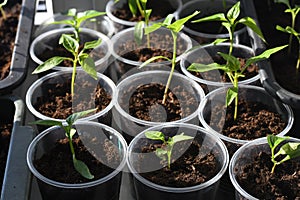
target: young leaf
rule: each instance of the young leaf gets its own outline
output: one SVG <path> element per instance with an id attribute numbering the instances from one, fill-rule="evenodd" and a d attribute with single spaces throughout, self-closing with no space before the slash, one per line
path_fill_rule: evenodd
<path id="1" fill-rule="evenodd" d="M 166 149 L 158 148 L 155 150 L 155 153 L 157 156 L 158 157 L 163 161 L 166 161 L 167 159 L 167 155 L 168 151 Z"/>
<path id="2" fill-rule="evenodd" d="M 180 32 L 182 29 L 184 24 L 189 20 L 200 13 L 199 11 L 195 11 L 194 13 L 188 16 L 181 19 L 177 20 L 173 23 L 167 26 L 168 29 L 170 29 L 176 33 Z"/>
<path id="3" fill-rule="evenodd" d="M 62 34 L 62 35 L 59 40 L 59 44 L 62 44 L 65 48 L 66 49 L 73 54 L 78 51 L 79 45 L 78 41 L 73 38 L 72 35 L 66 34 Z"/>
<path id="4" fill-rule="evenodd" d="M 284 45 L 282 46 L 277 47 L 270 49 L 269 49 L 265 51 L 259 55 L 249 58 L 246 62 L 246 66 L 248 66 L 252 64 L 253 63 L 263 60 L 267 59 L 273 54 L 287 47 L 289 45 Z"/>
<path id="5" fill-rule="evenodd" d="M 102 41 L 100 37 L 98 40 L 90 41 L 85 43 L 84 46 L 84 50 L 89 49 L 93 49 L 97 47 L 101 44 Z"/>
<path id="6" fill-rule="evenodd" d="M 240 13 L 240 3 L 239 1 L 229 9 L 227 13 L 227 17 L 230 21 L 234 22 L 238 17 Z"/>
<path id="7" fill-rule="evenodd" d="M 287 155 L 287 157 L 283 159 L 285 160 L 290 159 L 300 156 L 300 143 L 293 142 L 289 142 L 289 143 L 284 144 L 279 150 L 276 154 L 275 156 L 282 155 Z"/>
<path id="8" fill-rule="evenodd" d="M 74 113 L 67 118 L 66 121 L 69 125 L 71 125 L 77 120 L 83 117 L 84 116 L 85 116 L 97 110 L 97 108 L 93 109 L 88 110 L 75 113 Z"/>
<path id="9" fill-rule="evenodd" d="M 227 62 L 226 67 L 229 68 L 229 71 L 238 71 L 240 68 L 240 62 L 236 57 L 225 53 L 219 52 L 217 53 L 222 56 L 224 60 L 228 61 Z"/>
<path id="10" fill-rule="evenodd" d="M 289 1 L 290 0 L 274 0 L 275 3 L 281 3 L 285 4 L 288 8 L 291 8 Z"/>
<path id="11" fill-rule="evenodd" d="M 76 130 L 77 129 L 71 128 L 69 132 L 70 132 L 69 138 L 73 138 L 74 134 L 75 136 Z M 68 136 L 67 135 L 67 137 L 68 137 Z"/>
<path id="12" fill-rule="evenodd" d="M 289 138 L 290 137 L 281 137 L 274 135 L 268 135 L 267 138 L 268 143 L 271 149 L 272 149 L 276 148 L 279 144 Z"/>
<path id="13" fill-rule="evenodd" d="M 107 14 L 105 12 L 101 12 L 94 10 L 86 10 L 88 11 L 80 12 L 77 14 L 77 24 L 79 24 L 79 25 L 84 21 L 88 19 L 94 18 L 99 16 Z"/>
<path id="14" fill-rule="evenodd" d="M 144 21 L 142 21 L 138 22 L 135 26 L 134 33 L 135 42 L 136 41 L 138 45 L 140 45 L 142 41 L 143 37 Z"/>
<path id="15" fill-rule="evenodd" d="M 154 23 L 156 24 L 152 24 L 151 26 L 148 26 L 144 28 L 145 34 L 149 34 L 149 33 L 153 32 L 162 27 L 162 23 Z"/>
<path id="16" fill-rule="evenodd" d="M 59 21 L 55 21 L 50 24 L 63 24 L 67 25 L 74 26 L 76 25 L 74 20 L 63 20 Z"/>
<path id="17" fill-rule="evenodd" d="M 149 139 L 156 140 L 165 141 L 165 138 L 163 133 L 158 131 L 147 131 L 146 133 L 145 131 L 145 136 Z"/>
<path id="18" fill-rule="evenodd" d="M 227 71 L 227 70 L 226 66 L 218 64 L 218 63 L 205 64 L 197 63 L 193 63 L 186 69 L 189 71 L 200 72 L 204 72 L 212 70 L 218 70 L 218 69 L 222 70 Z"/>
<path id="19" fill-rule="evenodd" d="M 226 22 L 227 20 L 224 14 L 222 13 L 216 13 L 218 14 L 214 14 L 210 16 L 205 17 L 192 21 L 192 23 L 204 22 L 211 21 L 222 21 Z"/>
<path id="20" fill-rule="evenodd" d="M 234 87 L 233 88 L 229 88 L 227 91 L 226 100 L 226 106 L 228 106 L 232 103 L 235 98 L 237 98 L 238 94 L 238 88 Z"/>
<path id="21" fill-rule="evenodd" d="M 90 173 L 89 169 L 85 163 L 81 161 L 76 159 L 74 154 L 73 159 L 73 164 L 77 172 L 78 172 L 84 177 L 88 179 L 92 179 L 95 177 Z"/>
<path id="22" fill-rule="evenodd" d="M 136 16 L 138 12 L 138 8 L 137 5 L 136 0 L 128 0 L 128 2 L 129 8 L 133 16 Z"/>
<path id="23" fill-rule="evenodd" d="M 174 144 L 181 141 L 190 140 L 194 138 L 192 137 L 187 135 L 183 135 L 185 134 L 183 133 L 176 135 L 172 137 L 172 143 Z"/>
<path id="24" fill-rule="evenodd" d="M 97 77 L 97 72 L 95 66 L 94 60 L 90 57 L 88 56 L 84 58 L 85 59 L 80 60 L 80 62 L 82 69 L 94 79 L 97 80 L 98 76 Z M 79 57 L 82 58 L 84 57 Z"/>
<path id="25" fill-rule="evenodd" d="M 39 120 L 29 123 L 32 124 L 41 125 L 50 126 L 60 126 L 60 127 L 62 126 L 62 122 L 51 120 Z"/>
<path id="26" fill-rule="evenodd" d="M 75 8 L 70 8 L 68 11 L 67 16 L 71 16 L 72 17 L 76 16 L 77 9 Z"/>
<path id="27" fill-rule="evenodd" d="M 72 59 L 71 58 L 55 56 L 56 57 L 53 57 L 49 59 L 42 64 L 37 67 L 32 73 L 33 74 L 37 74 L 51 69 L 56 66 L 57 66 L 62 62 L 65 60 L 69 60 L 72 61 Z"/>
<path id="28" fill-rule="evenodd" d="M 243 24 L 251 29 L 252 29 L 252 31 L 258 35 L 260 39 L 264 41 L 265 43 L 266 41 L 263 35 L 263 34 L 260 29 L 257 25 L 255 21 L 251 18 L 249 17 L 245 17 L 241 19 L 238 22 L 242 24 Z"/>

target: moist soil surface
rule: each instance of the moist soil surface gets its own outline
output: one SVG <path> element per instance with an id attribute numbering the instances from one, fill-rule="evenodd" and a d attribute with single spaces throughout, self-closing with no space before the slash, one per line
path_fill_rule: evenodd
<path id="1" fill-rule="evenodd" d="M 286 200 L 299 199 L 300 195 L 300 165 L 299 161 L 292 160 L 288 161 L 276 166 L 274 173 L 272 175 L 271 171 L 273 164 L 271 161 L 271 153 L 260 152 L 257 156 L 253 158 L 252 162 L 244 166 L 241 166 L 241 174 L 237 176 L 237 180 L 241 187 L 247 192 L 253 196 L 259 199 L 267 199 Z"/>
<path id="2" fill-rule="evenodd" d="M 167 96 L 166 103 L 162 104 L 165 86 L 157 83 L 152 83 L 150 84 L 142 85 L 138 87 L 132 95 L 129 100 L 129 114 L 132 116 L 142 120 L 156 122 L 160 122 L 165 121 L 169 122 L 179 120 L 193 113 L 197 109 L 198 103 L 196 99 L 186 91 L 179 85 L 171 91 L 169 89 Z M 181 106 L 182 102 L 183 103 L 190 106 Z"/>
<path id="3" fill-rule="evenodd" d="M 150 21 L 156 21 L 166 17 L 169 13 L 173 13 L 177 8 L 174 8 L 172 4 L 165 0 L 158 1 L 154 0 L 148 0 L 147 3 L 146 8 L 148 9 L 152 9 L 152 12 L 150 16 Z M 126 4 L 128 3 L 124 4 L 118 9 L 112 12 L 112 14 L 116 16 L 117 18 L 122 19 L 127 21 L 136 22 L 144 20 L 144 19 L 139 13 L 135 16 L 134 17 L 130 11 L 128 4 Z"/>
<path id="4" fill-rule="evenodd" d="M 17 2 L 16 4 L 12 6 L 8 5 L 2 7 L 5 11 L 6 15 L 6 19 L 5 20 L 1 14 L 0 19 L 0 80 L 1 80 L 5 79 L 8 75 L 10 71 L 10 68 L 12 60 L 12 55 L 15 43 L 15 40 L 19 18 L 20 13 L 21 9 L 21 5 Z"/>
<path id="5" fill-rule="evenodd" d="M 149 162 L 155 165 L 161 166 L 159 169 L 145 173 L 141 173 L 140 175 L 154 183 L 165 186 L 176 187 L 188 187 L 200 184 L 205 182 L 209 180 L 216 175 L 219 171 L 221 166 L 216 157 L 213 153 L 209 151 L 209 147 L 201 144 L 197 141 L 197 135 L 193 141 L 182 141 L 175 144 L 172 151 L 172 158 L 171 164 L 169 169 L 167 165 L 167 162 L 160 159 L 153 153 L 151 157 L 145 157 L 148 153 L 153 152 L 158 148 L 165 148 L 161 143 L 156 143 L 144 141 L 143 146 L 138 147 L 137 151 L 142 153 L 138 156 L 139 161 L 137 172 L 142 171 L 145 167 L 149 167 Z"/>
<path id="6" fill-rule="evenodd" d="M 33 105 L 36 109 L 44 115 L 52 118 L 59 119 L 65 119 L 74 112 L 79 112 L 85 110 L 91 109 L 97 107 L 97 110 L 94 112 L 99 112 L 107 107 L 111 101 L 112 97 L 99 85 L 93 87 L 89 82 L 75 83 L 75 88 L 80 86 L 81 88 L 80 90 L 87 88 L 95 87 L 94 92 L 88 96 L 83 97 L 83 96 L 78 97 L 78 94 L 74 93 L 74 98 L 82 98 L 79 103 L 76 99 L 76 105 L 72 104 L 73 100 L 70 90 L 71 80 L 69 80 L 62 84 L 57 84 L 53 86 L 55 87 L 50 87 L 44 91 L 45 93 L 41 96 L 37 98 L 37 102 Z"/>
<path id="7" fill-rule="evenodd" d="M 268 1 L 254 0 L 254 3 L 257 14 L 259 24 L 262 31 L 267 42 L 267 48 L 271 48 L 283 45 L 289 44 L 289 34 L 281 32 L 276 29 L 276 25 L 279 25 L 284 28 L 287 26 L 291 26 L 291 14 L 283 12 L 288 8 L 284 4 L 280 3 L 275 3 L 272 1 Z M 294 37 L 292 41 L 291 49 L 290 54 L 288 48 L 285 49 L 275 54 L 270 57 L 271 66 L 276 80 L 282 87 L 296 94 L 300 95 L 300 70 L 296 70 L 296 61 L 298 56 L 299 46 L 297 39 Z M 298 13 L 296 20 L 295 28 L 297 32 L 300 32 L 300 16 Z M 300 6 L 300 0 L 294 2 Z"/>
<path id="8" fill-rule="evenodd" d="M 0 177 L 0 190 L 1 192 L 3 182 L 4 174 L 6 166 L 7 159 L 9 147 L 11 135 L 12 128 L 12 124 L 8 124 L 0 123 L 0 160 L 0 172 L 1 170 Z"/>
<path id="9" fill-rule="evenodd" d="M 212 109 L 213 116 L 210 116 L 205 120 L 216 130 L 221 130 L 220 132 L 224 135 L 228 137 L 243 140 L 251 140 L 267 136 L 268 134 L 272 134 L 277 135 L 286 127 L 286 123 L 284 122 L 279 114 L 268 109 L 266 105 L 259 103 L 252 102 L 248 102 L 240 98 L 239 98 L 237 119 L 234 121 L 234 102 L 227 108 L 222 105 L 217 105 Z M 233 155 L 236 149 L 236 145 L 226 142 L 230 155 Z M 210 121 L 206 120 L 209 119 Z"/>
<path id="10" fill-rule="evenodd" d="M 101 178 L 107 175 L 113 171 L 120 163 L 121 159 L 119 155 L 119 151 L 114 144 L 113 144 L 108 140 L 100 141 L 94 136 L 83 136 L 85 137 L 91 137 L 85 139 L 85 144 L 89 138 L 89 148 L 93 149 L 87 149 L 79 138 L 74 137 L 73 142 L 75 153 L 77 160 L 83 161 L 88 167 L 90 171 L 94 176 L 94 180 Z M 34 164 L 37 170 L 46 177 L 52 180 L 65 183 L 80 183 L 92 181 L 83 177 L 76 171 L 73 165 L 72 156 L 69 144 L 69 140 L 66 138 L 57 141 L 55 147 L 41 157 L 41 158 L 34 161 Z M 97 154 L 94 150 L 103 148 L 103 152 Z M 107 163 L 109 163 L 109 168 Z"/>

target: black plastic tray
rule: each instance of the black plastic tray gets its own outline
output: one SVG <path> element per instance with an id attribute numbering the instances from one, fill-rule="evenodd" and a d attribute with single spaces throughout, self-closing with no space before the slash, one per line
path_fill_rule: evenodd
<path id="1" fill-rule="evenodd" d="M 1 109 L 5 116 L 13 118 L 13 128 L 11 134 L 10 144 L 8 152 L 6 167 L 5 169 L 3 183 L 0 200 L 17 200 L 28 199 L 30 182 L 31 180 L 31 175 L 26 163 L 26 154 L 27 148 L 30 142 L 34 136 L 32 127 L 22 126 L 24 118 L 24 114 L 25 106 L 23 100 L 16 96 L 10 95 L 5 95 L 0 97 L 0 101 Z"/>
<path id="2" fill-rule="evenodd" d="M 272 70 L 271 63 L 271 62 L 267 60 L 268 61 L 263 61 L 259 63 L 259 71 L 261 78 L 261 82 L 264 88 L 274 97 L 296 109 L 300 109 L 300 95 L 291 92 L 285 89 L 276 81 Z M 262 52 L 266 49 L 266 46 L 264 42 L 255 34 L 250 30 L 248 30 L 253 49 L 255 50 L 256 55 Z M 252 17 L 256 22 L 259 26 L 259 23 L 253 0 L 242 0 L 245 9 L 246 15 Z"/>
<path id="3" fill-rule="evenodd" d="M 19 20 L 17 34 L 16 33 L 15 44 L 12 56 L 12 61 L 9 75 L 4 79 L 0 81 L 0 94 L 8 93 L 19 84 L 20 84 L 25 77 L 26 73 L 27 63 L 29 55 L 28 50 L 30 43 L 31 34 L 33 23 L 34 10 L 35 4 L 35 0 L 14 0 L 11 2 L 22 2 L 22 7 Z"/>

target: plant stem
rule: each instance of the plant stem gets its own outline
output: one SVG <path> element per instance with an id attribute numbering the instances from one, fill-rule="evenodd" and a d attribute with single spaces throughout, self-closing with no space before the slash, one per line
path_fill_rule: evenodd
<path id="1" fill-rule="evenodd" d="M 234 120 L 238 119 L 237 118 L 237 114 L 238 110 L 237 111 L 238 105 L 238 94 L 235 99 L 235 103 L 234 116 Z M 234 87 L 237 88 L 237 94 L 238 92 L 238 78 L 235 74 L 234 79 Z"/>
<path id="2" fill-rule="evenodd" d="M 174 33 L 172 30 L 173 40 L 173 55 L 171 63 L 172 66 L 171 69 L 168 79 L 165 89 L 163 99 L 162 104 L 166 104 L 165 103 L 167 96 L 168 89 L 169 89 L 173 74 L 175 68 L 176 60 L 176 45 L 177 37 L 177 33 Z"/>
<path id="3" fill-rule="evenodd" d="M 272 166 L 271 174 L 273 174 L 275 170 L 275 168 L 277 164 L 278 163 L 274 163 L 273 168 Z"/>
<path id="4" fill-rule="evenodd" d="M 77 56 L 74 56 L 73 67 L 72 77 L 71 84 L 71 96 L 73 99 L 74 93 L 75 78 L 76 76 L 77 62 Z"/>
<path id="5" fill-rule="evenodd" d="M 0 9 L 3 19 L 6 20 L 7 19 L 6 14 L 2 6 L 1 5 Z"/>

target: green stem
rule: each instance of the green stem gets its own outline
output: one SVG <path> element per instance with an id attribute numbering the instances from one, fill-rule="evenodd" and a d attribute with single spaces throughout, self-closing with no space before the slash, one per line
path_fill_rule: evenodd
<path id="1" fill-rule="evenodd" d="M 289 45 L 288 52 L 290 55 L 291 51 L 292 45 L 293 34 L 290 34 L 289 39 Z M 291 13 L 292 17 L 292 29 L 294 29 L 295 25 L 295 20 L 296 16 L 293 12 Z"/>
<path id="2" fill-rule="evenodd" d="M 6 20 L 7 19 L 6 14 L 3 8 L 2 7 L 1 5 L 0 9 L 3 19 Z"/>
<path id="3" fill-rule="evenodd" d="M 237 114 L 238 110 L 237 111 L 238 105 L 238 94 L 235 99 L 235 103 L 234 116 L 234 120 L 238 119 L 237 118 Z M 238 77 L 236 76 L 234 76 L 234 87 L 237 88 L 237 94 L 238 92 Z"/>
<path id="4" fill-rule="evenodd" d="M 274 164 L 271 171 L 272 175 L 274 173 L 276 165 L 278 164 L 276 163 L 274 163 Z"/>
<path id="5" fill-rule="evenodd" d="M 71 87 L 71 93 L 72 99 L 74 95 L 74 91 L 75 79 L 76 75 L 77 63 L 77 56 L 74 56 L 75 58 L 73 62 L 73 70 L 72 74 Z"/>
<path id="6" fill-rule="evenodd" d="M 165 102 L 167 98 L 167 93 L 170 86 L 170 85 L 174 71 L 176 62 L 176 48 L 177 34 L 172 31 L 173 41 L 173 55 L 171 63 L 172 66 L 171 69 L 168 79 L 165 89 L 163 99 L 162 104 L 165 104 Z"/>

